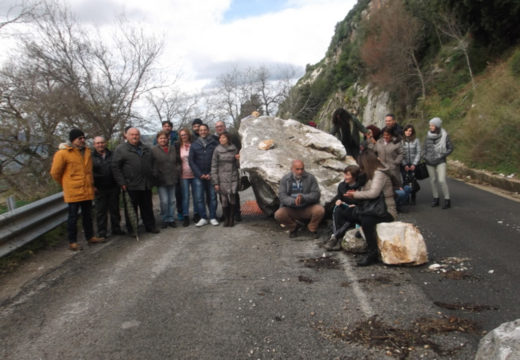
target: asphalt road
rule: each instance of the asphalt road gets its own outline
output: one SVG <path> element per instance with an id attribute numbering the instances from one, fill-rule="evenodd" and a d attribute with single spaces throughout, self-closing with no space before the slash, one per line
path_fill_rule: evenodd
<path id="1" fill-rule="evenodd" d="M 431 208 L 427 182 L 423 181 L 416 208 L 402 215 L 401 219 L 418 225 L 426 239 L 432 263 L 446 264 L 446 272 L 432 271 L 426 266 L 411 268 L 379 265 L 357 269 L 354 255 L 339 253 L 325 259 L 317 241 L 305 236 L 293 240 L 269 218 L 250 215 L 234 228 L 212 227 L 167 229 L 156 235 L 146 234 L 139 243 L 129 237 L 118 237 L 105 244 L 89 247 L 26 283 L 20 292 L 2 302 L 0 312 L 0 359 L 395 359 L 473 359 L 483 332 L 520 317 L 517 286 L 520 271 L 515 260 L 519 256 L 520 223 L 518 219 L 520 204 L 451 180 L 453 209 Z M 465 309 L 446 309 L 463 304 Z M 244 192 L 243 201 L 252 194 Z"/>

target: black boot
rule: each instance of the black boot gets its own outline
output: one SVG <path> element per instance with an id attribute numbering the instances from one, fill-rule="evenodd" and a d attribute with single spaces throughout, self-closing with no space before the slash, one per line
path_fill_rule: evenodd
<path id="1" fill-rule="evenodd" d="M 228 218 L 229 223 L 229 227 L 233 227 L 235 223 L 235 209 L 236 205 L 235 204 L 231 204 L 229 208 L 229 214 Z"/>
<path id="2" fill-rule="evenodd" d="M 414 191 L 411 195 L 410 200 L 410 204 L 412 205 L 416 205 L 416 194 Z"/>
<path id="3" fill-rule="evenodd" d="M 443 204 L 442 209 L 447 209 L 451 207 L 451 203 L 450 199 L 445 199 Z"/>
<path id="4" fill-rule="evenodd" d="M 333 233 L 330 238 L 323 246 L 327 251 L 337 251 L 341 250 L 341 238 L 337 238 Z"/>
<path id="5" fill-rule="evenodd" d="M 223 220 L 224 224 L 223 226 L 225 227 L 229 227 L 229 222 L 230 210 L 229 206 L 225 206 L 227 207 L 222 207 L 223 215 Z"/>
<path id="6" fill-rule="evenodd" d="M 376 250 L 369 250 L 368 253 L 357 262 L 357 266 L 368 266 L 377 263 L 379 259 L 378 258 L 378 251 Z"/>
<path id="7" fill-rule="evenodd" d="M 439 198 L 433 198 L 431 205 L 432 207 L 436 207 L 439 206 Z"/>

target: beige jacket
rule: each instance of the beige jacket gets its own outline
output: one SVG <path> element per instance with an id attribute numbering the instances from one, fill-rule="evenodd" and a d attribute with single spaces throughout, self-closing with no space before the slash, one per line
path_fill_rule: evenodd
<path id="1" fill-rule="evenodd" d="M 373 179 L 369 180 L 362 189 L 363 190 L 354 192 L 354 199 L 358 199 L 362 200 L 367 199 L 373 199 L 377 198 L 382 191 L 384 192 L 385 200 L 388 212 L 396 219 L 397 217 L 397 213 L 396 206 L 394 198 L 394 192 L 393 187 L 392 180 L 388 166 L 383 168 L 379 168 L 375 171 Z"/>

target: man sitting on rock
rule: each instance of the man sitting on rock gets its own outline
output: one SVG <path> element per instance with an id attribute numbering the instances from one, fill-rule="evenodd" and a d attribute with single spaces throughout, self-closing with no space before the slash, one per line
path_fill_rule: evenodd
<path id="1" fill-rule="evenodd" d="M 307 228 L 315 239 L 319 238 L 317 229 L 325 213 L 324 207 L 319 204 L 320 196 L 320 190 L 316 179 L 312 174 L 305 172 L 303 160 L 293 160 L 291 166 L 291 172 L 282 177 L 279 188 L 279 192 L 280 208 L 275 212 L 274 216 L 277 221 L 289 229 L 289 237 L 293 238 L 297 236 L 297 232 L 305 221 L 309 221 Z"/>

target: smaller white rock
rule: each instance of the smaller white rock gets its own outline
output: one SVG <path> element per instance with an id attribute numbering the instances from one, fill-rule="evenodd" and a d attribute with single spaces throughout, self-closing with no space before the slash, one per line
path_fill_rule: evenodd
<path id="1" fill-rule="evenodd" d="M 475 360 L 486 360 L 490 359 L 497 360 L 511 360 L 520 359 L 520 318 L 514 321 L 501 324 L 499 327 L 490 332 L 480 340 L 480 341 Z"/>

